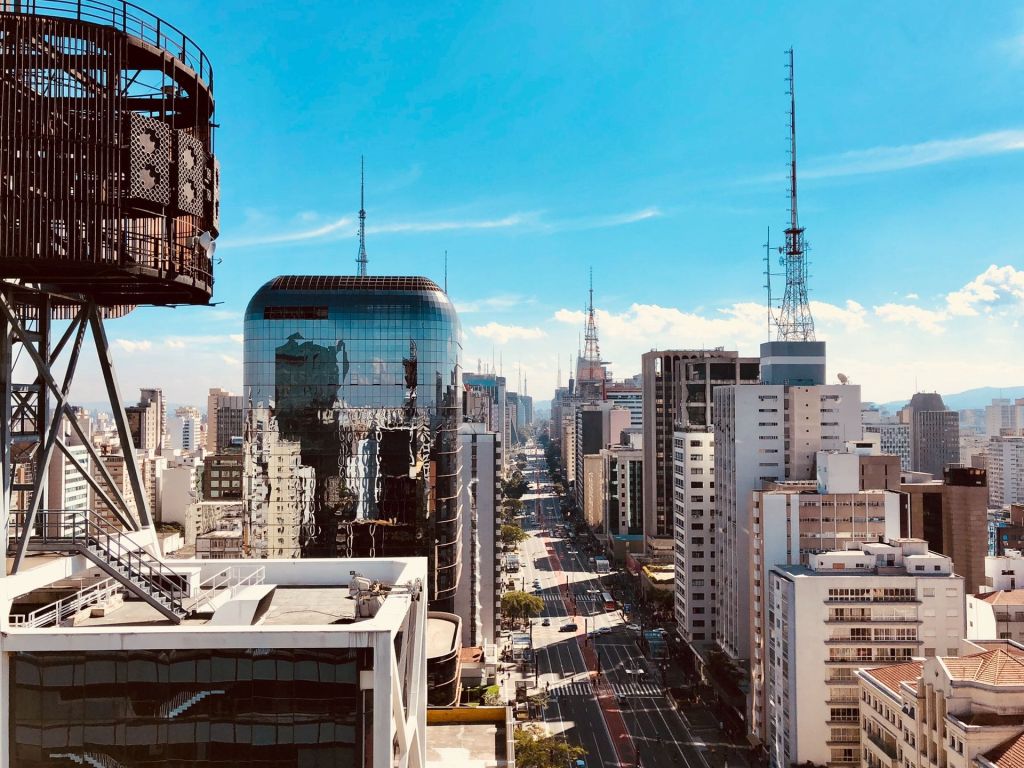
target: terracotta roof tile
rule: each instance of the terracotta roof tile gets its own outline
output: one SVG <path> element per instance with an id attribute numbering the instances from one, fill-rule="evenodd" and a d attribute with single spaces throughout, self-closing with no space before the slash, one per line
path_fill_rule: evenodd
<path id="1" fill-rule="evenodd" d="M 943 657 L 942 661 L 953 679 L 971 680 L 993 685 L 1019 686 L 1024 684 L 1024 656 L 1010 653 L 1002 649 L 998 649 L 963 657 Z"/>
<path id="2" fill-rule="evenodd" d="M 985 753 L 984 757 L 999 768 L 1024 768 L 1024 731 L 1020 734 L 1006 741 Z"/>
<path id="3" fill-rule="evenodd" d="M 1000 590 L 992 592 L 975 594 L 974 597 L 992 605 L 1024 605 L 1024 589 L 1016 589 L 1012 590 Z"/>
<path id="4" fill-rule="evenodd" d="M 901 682 L 913 682 L 922 676 L 922 662 L 909 662 L 873 668 L 864 670 L 864 672 L 872 677 L 883 686 L 898 694 Z"/>

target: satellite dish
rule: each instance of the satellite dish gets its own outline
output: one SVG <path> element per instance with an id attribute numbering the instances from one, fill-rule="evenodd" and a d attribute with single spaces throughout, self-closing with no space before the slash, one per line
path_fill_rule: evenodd
<path id="1" fill-rule="evenodd" d="M 842 373 L 837 373 L 837 377 L 839 381 L 843 386 L 849 384 L 849 378 L 846 374 Z"/>

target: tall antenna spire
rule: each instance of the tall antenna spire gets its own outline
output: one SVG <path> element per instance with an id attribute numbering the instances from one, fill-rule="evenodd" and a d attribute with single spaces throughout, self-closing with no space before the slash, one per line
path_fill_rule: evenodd
<path id="1" fill-rule="evenodd" d="M 359 224 L 359 248 L 356 263 L 357 264 L 358 276 L 363 277 L 367 276 L 367 265 L 368 261 L 365 244 L 365 224 L 366 214 L 364 200 L 365 178 L 365 166 L 364 157 L 361 155 L 361 174 L 360 197 Z"/>
<path id="2" fill-rule="evenodd" d="M 587 322 L 585 334 L 585 344 L 584 359 L 592 363 L 599 364 L 601 359 L 599 348 L 595 311 L 593 301 L 593 271 L 591 267 L 589 281 L 589 293 L 587 313 Z"/>
<path id="3" fill-rule="evenodd" d="M 782 254 L 781 261 L 785 271 L 786 285 L 777 323 L 778 341 L 815 341 L 814 325 L 810 310 L 807 289 L 808 268 L 803 228 L 799 225 L 797 198 L 797 165 L 794 74 L 794 53 L 791 47 L 788 51 L 787 78 L 790 107 L 789 123 L 790 135 L 789 153 L 790 157 L 789 170 L 790 220 L 785 232 L 785 245 L 779 249 Z"/>

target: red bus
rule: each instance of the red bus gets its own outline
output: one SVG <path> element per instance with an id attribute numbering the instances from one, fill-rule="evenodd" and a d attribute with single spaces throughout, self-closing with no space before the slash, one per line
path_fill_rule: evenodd
<path id="1" fill-rule="evenodd" d="M 611 594 L 608 592 L 602 592 L 602 599 L 605 611 L 612 611 L 616 609 L 617 605 Z"/>

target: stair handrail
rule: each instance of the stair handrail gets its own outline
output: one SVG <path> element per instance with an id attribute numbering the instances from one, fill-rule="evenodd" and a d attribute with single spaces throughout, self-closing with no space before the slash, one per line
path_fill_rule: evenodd
<path id="1" fill-rule="evenodd" d="M 124 589 L 122 585 L 110 576 L 103 580 L 82 589 L 70 596 L 61 599 L 23 615 L 12 615 L 10 619 L 12 626 L 26 626 L 32 628 L 50 625 L 56 626 L 65 618 L 76 613 L 86 607 L 94 605 Z"/>

